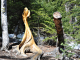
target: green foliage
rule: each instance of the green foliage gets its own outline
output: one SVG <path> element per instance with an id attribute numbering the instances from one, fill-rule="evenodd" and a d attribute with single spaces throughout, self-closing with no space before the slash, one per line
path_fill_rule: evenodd
<path id="1" fill-rule="evenodd" d="M 51 40 L 53 39 L 55 42 L 57 37 L 58 36 L 51 36 L 53 37 L 48 37 L 43 40 L 44 41 L 48 42 L 46 41 Z"/>
<path id="2" fill-rule="evenodd" d="M 72 51 L 75 46 L 75 44 L 73 47 L 68 44 L 69 42 L 66 38 L 65 41 L 66 43 L 65 44 L 61 43 L 61 45 L 65 46 L 65 47 L 64 51 L 62 48 L 59 50 L 63 51 L 63 56 L 68 56 L 66 57 L 70 58 L 76 53 L 72 52 Z M 72 41 L 71 39 L 70 42 Z"/>
<path id="3" fill-rule="evenodd" d="M 9 33 L 13 33 L 16 26 L 18 25 L 19 26 L 18 30 L 19 28 L 18 32 L 22 31 L 23 30 L 24 32 L 24 24 L 22 20 L 22 14 L 24 7 L 28 7 L 28 8 L 31 12 L 31 16 L 30 20 L 28 17 L 28 22 L 31 30 L 35 29 L 33 30 L 35 30 L 34 33 L 37 34 L 38 27 L 38 23 L 39 25 L 40 33 L 44 33 L 46 34 L 48 38 L 45 39 L 45 41 L 52 38 L 54 40 L 56 40 L 56 35 L 57 37 L 55 26 L 53 19 L 53 14 L 55 11 L 59 11 L 61 13 L 62 17 L 62 21 L 64 33 L 68 34 L 72 36 L 78 40 L 79 42 L 80 38 L 80 21 L 79 23 L 80 19 L 80 1 L 78 0 L 64 0 L 66 1 L 62 0 L 26 0 L 28 1 L 22 0 L 8 0 L 7 3 L 7 9 L 8 19 L 8 23 Z M 65 9 L 65 5 L 68 1 L 68 4 L 69 2 L 68 7 L 70 7 L 70 8 L 69 12 L 66 13 Z M 71 21 L 71 17 L 75 17 L 77 18 L 77 22 L 72 23 Z M 55 39 L 51 37 L 53 37 L 54 35 Z M 37 28 L 34 28 L 35 27 Z"/>

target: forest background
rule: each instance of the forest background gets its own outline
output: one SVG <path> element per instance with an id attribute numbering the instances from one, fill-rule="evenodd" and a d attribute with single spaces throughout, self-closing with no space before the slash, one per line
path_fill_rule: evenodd
<path id="1" fill-rule="evenodd" d="M 13 33 L 17 35 L 17 34 L 22 33 L 23 33 L 25 29 L 24 24 L 22 18 L 22 14 L 24 7 L 27 7 L 31 12 L 31 18 L 28 18 L 28 22 L 31 30 L 35 38 L 37 36 L 43 35 L 45 39 L 43 40 L 45 41 L 49 40 L 53 40 L 56 41 L 57 34 L 56 32 L 55 25 L 53 19 L 53 13 L 57 11 L 61 13 L 62 17 L 62 22 L 64 33 L 69 35 L 72 36 L 76 41 L 77 39 L 77 43 L 80 43 L 80 21 L 79 23 L 80 19 L 80 0 L 7 0 L 7 12 L 8 30 L 9 34 L 13 34 Z M 1 28 L 1 20 L 0 23 L 0 37 L 2 33 Z M 15 32 L 16 28 L 18 28 L 17 31 L 16 30 Z M 0 17 L 1 19 L 1 15 Z M 48 38 L 45 38 L 46 37 Z"/>

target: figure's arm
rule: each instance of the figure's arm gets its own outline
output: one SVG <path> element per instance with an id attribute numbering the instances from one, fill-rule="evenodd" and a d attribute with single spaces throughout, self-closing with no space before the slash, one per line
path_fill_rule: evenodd
<path id="1" fill-rule="evenodd" d="M 25 32 L 22 39 L 21 43 L 19 44 L 19 48 L 23 45 L 26 40 L 27 35 L 27 31 L 25 31 Z"/>

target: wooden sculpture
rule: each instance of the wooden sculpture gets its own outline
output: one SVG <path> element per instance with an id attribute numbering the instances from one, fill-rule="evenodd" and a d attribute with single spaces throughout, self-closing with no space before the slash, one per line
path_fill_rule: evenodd
<path id="1" fill-rule="evenodd" d="M 61 20 L 62 17 L 60 13 L 58 12 L 54 12 L 53 14 L 55 26 L 57 31 L 58 39 L 59 52 L 62 53 L 62 50 L 61 52 L 60 48 L 64 49 L 64 46 L 60 44 L 63 43 L 64 43 L 64 39 L 63 34 L 64 36 L 63 31 Z"/>
<path id="2" fill-rule="evenodd" d="M 25 7 L 22 15 L 24 24 L 25 24 L 25 32 L 21 42 L 17 47 L 18 52 L 22 54 L 22 55 L 26 55 L 24 52 L 26 51 L 24 50 L 29 51 L 35 53 L 35 54 L 31 60 L 38 60 L 36 59 L 40 60 L 40 56 L 42 55 L 42 50 L 36 45 L 32 34 L 27 21 L 27 18 L 30 17 L 30 9 L 29 11 L 27 7 Z"/>

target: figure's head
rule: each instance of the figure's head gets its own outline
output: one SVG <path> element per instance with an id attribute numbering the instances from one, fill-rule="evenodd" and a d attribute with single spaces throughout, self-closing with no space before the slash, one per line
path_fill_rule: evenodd
<path id="1" fill-rule="evenodd" d="M 54 12 L 53 15 L 53 17 L 57 19 L 62 18 L 62 15 L 58 12 Z"/>
<path id="2" fill-rule="evenodd" d="M 23 14 L 22 15 L 24 23 L 25 23 L 25 22 L 28 16 L 30 19 L 30 9 L 29 11 L 27 7 L 25 7 L 23 11 Z"/>

